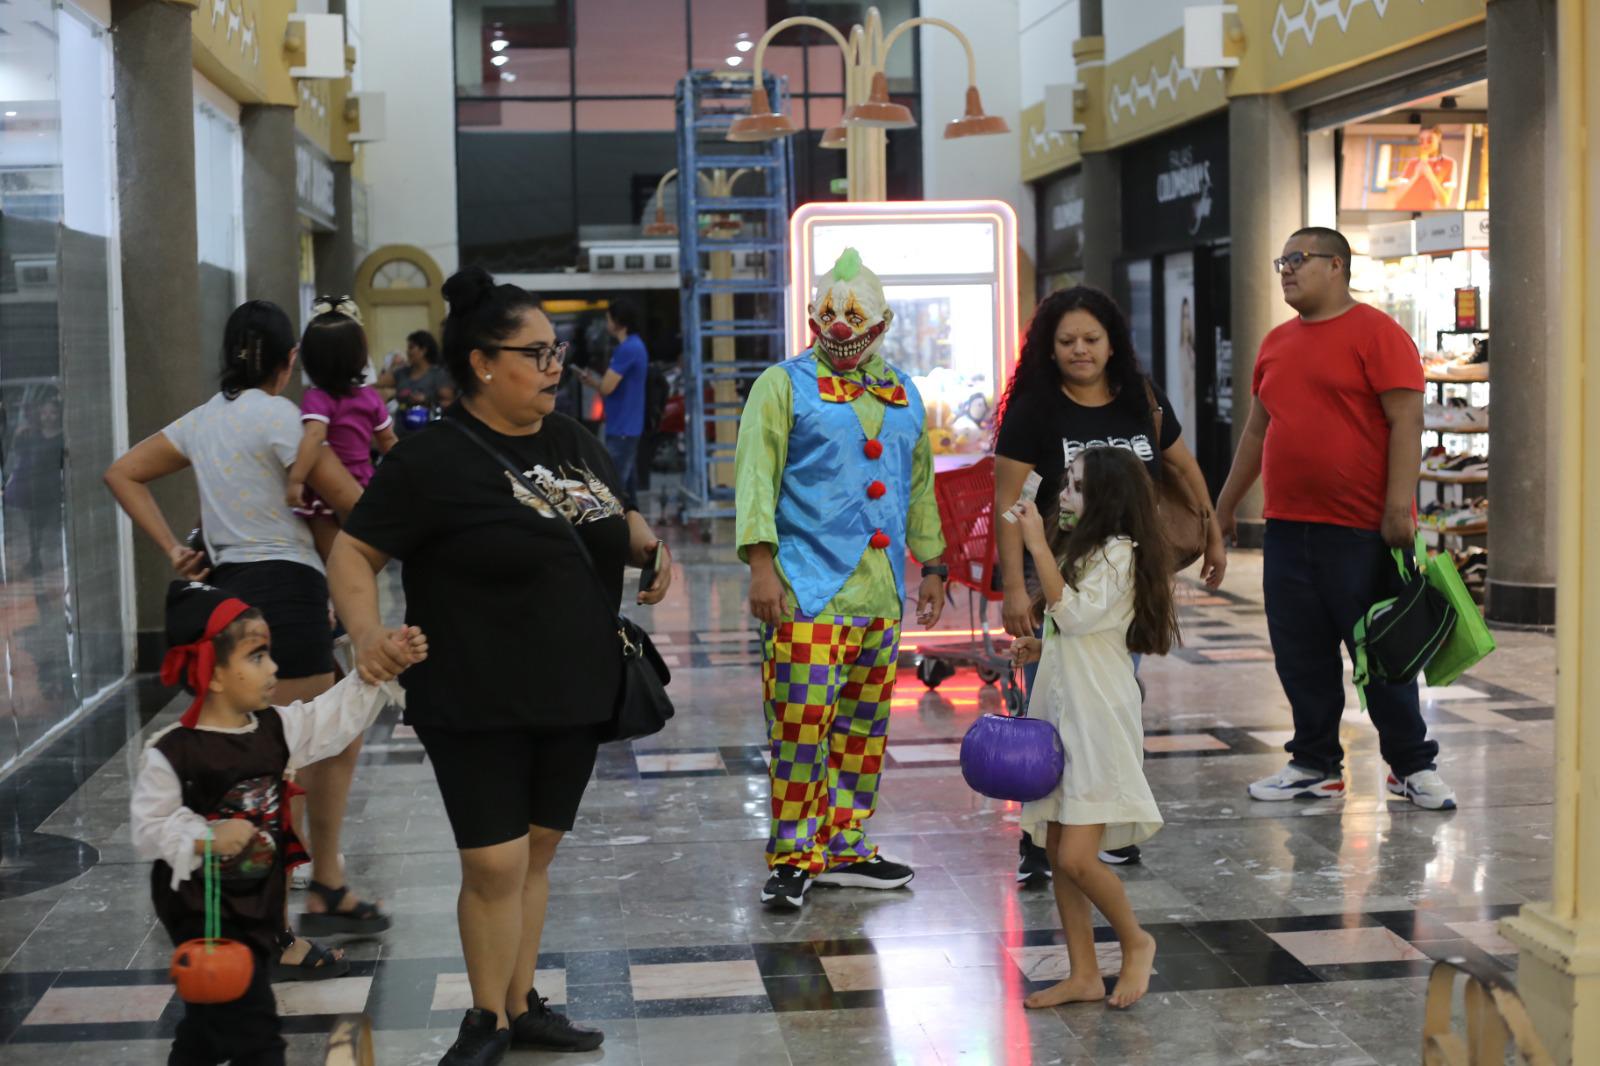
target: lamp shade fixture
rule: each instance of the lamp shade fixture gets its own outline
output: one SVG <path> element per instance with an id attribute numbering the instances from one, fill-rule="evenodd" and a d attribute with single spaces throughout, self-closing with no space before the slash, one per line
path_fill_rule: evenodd
<path id="1" fill-rule="evenodd" d="M 953 120 L 946 125 L 944 137 L 950 139 L 972 136 L 1009 133 L 1009 126 L 1001 116 L 986 114 L 983 110 L 979 92 L 976 86 L 969 86 L 967 90 L 965 112 L 962 117 Z"/>

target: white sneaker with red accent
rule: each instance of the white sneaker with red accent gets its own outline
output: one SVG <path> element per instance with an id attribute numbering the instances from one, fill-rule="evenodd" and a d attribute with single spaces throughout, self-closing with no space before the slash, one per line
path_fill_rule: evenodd
<path id="1" fill-rule="evenodd" d="M 1345 784 L 1341 776 L 1329 775 L 1291 763 L 1282 770 L 1272 776 L 1255 781 L 1248 786 L 1249 796 L 1260 801 L 1282 801 L 1300 798 L 1322 799 L 1327 798 L 1342 798 L 1345 794 Z"/>
<path id="2" fill-rule="evenodd" d="M 1435 770 L 1423 770 L 1412 774 L 1403 779 L 1399 778 L 1392 772 L 1388 774 L 1386 785 L 1390 793 L 1407 799 L 1412 803 L 1427 810 L 1453 810 L 1457 807 L 1455 794 Z"/>

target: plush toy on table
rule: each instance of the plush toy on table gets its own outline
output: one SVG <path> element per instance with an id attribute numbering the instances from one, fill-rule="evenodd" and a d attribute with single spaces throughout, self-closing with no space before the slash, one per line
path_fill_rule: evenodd
<path id="1" fill-rule="evenodd" d="M 944 544 L 933 489 L 932 455 L 921 398 L 909 374 L 883 360 L 879 347 L 894 318 L 879 280 L 850 248 L 821 279 L 808 310 L 814 342 L 807 351 L 765 371 L 752 386 L 741 418 L 736 457 L 738 555 L 751 567 L 750 609 L 762 624 L 764 706 L 771 745 L 771 819 L 766 855 L 771 875 L 760 897 L 772 906 L 798 908 L 813 878 L 819 883 L 868 888 L 897 888 L 912 880 L 912 869 L 879 856 L 863 827 L 875 808 L 883 764 L 903 611 L 907 549 L 923 564 L 917 618 L 924 627 L 937 623 L 945 598 Z"/>

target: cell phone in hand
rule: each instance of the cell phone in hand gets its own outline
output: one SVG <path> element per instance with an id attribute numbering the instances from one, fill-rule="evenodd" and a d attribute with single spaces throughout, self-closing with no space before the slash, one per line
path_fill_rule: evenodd
<path id="1" fill-rule="evenodd" d="M 1042 482 L 1042 476 L 1036 471 L 1030 471 L 1024 482 L 1021 495 L 1017 503 L 1023 500 L 1034 501 Z M 1015 508 L 1015 502 L 1001 517 L 1008 522 L 1015 523 L 1016 519 Z"/>
<path id="2" fill-rule="evenodd" d="M 655 584 L 657 577 L 665 562 L 665 547 L 664 542 L 658 542 L 651 559 L 641 573 L 639 588 L 639 595 L 644 595 Z"/>

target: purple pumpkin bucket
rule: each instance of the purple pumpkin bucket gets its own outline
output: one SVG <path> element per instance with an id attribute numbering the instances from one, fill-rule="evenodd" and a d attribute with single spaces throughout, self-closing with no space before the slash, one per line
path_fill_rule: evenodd
<path id="1" fill-rule="evenodd" d="M 960 759 L 963 778 L 973 790 L 989 798 L 1026 802 L 1043 798 L 1056 788 L 1064 769 L 1066 755 L 1056 727 L 1044 720 L 985 713 L 969 728 L 962 741 Z"/>

